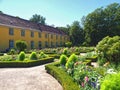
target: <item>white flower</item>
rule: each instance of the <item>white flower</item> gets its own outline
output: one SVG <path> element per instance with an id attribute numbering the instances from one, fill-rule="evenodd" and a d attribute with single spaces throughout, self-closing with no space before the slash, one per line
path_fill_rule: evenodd
<path id="1" fill-rule="evenodd" d="M 7 55 L 7 53 L 4 53 L 4 55 Z"/>
<path id="2" fill-rule="evenodd" d="M 116 72 L 114 72 L 114 69 L 108 69 L 107 72 L 109 74 L 116 74 Z"/>

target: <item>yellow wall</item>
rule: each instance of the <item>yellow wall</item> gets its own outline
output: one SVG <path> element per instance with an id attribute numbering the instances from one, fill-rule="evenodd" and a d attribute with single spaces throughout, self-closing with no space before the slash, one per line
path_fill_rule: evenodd
<path id="1" fill-rule="evenodd" d="M 46 40 L 48 42 L 48 46 L 51 47 L 51 43 L 52 41 L 54 45 L 56 48 L 56 43 L 57 41 L 59 46 L 60 46 L 60 42 L 64 43 L 69 40 L 69 37 L 66 35 L 62 35 L 62 36 L 62 40 L 60 37 L 61 35 L 59 34 L 52 33 L 50 32 L 42 31 L 41 34 L 41 38 L 40 38 L 38 33 L 41 31 L 33 30 L 24 29 L 25 31 L 25 36 L 21 36 L 21 30 L 23 29 L 19 28 L 12 27 L 14 30 L 14 35 L 9 35 L 9 29 L 10 27 L 0 25 L 0 51 L 5 51 L 8 47 L 9 49 L 9 40 L 14 40 L 14 45 L 15 47 L 15 42 L 18 40 L 25 40 L 27 42 L 28 46 L 27 50 L 28 49 L 31 49 L 31 41 L 34 41 L 35 48 L 38 49 L 39 49 L 38 44 L 39 41 L 43 42 L 42 43 L 42 48 L 45 48 L 45 44 Z M 31 31 L 35 32 L 34 33 L 34 37 L 31 37 Z M 45 34 L 48 34 L 48 36 L 46 39 Z M 53 38 L 51 38 L 51 33 L 53 36 Z M 56 39 L 56 34 L 58 37 L 58 39 Z"/>

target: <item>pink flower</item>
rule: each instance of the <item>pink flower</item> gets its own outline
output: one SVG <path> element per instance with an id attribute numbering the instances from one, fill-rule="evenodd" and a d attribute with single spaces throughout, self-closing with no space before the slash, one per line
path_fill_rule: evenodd
<path id="1" fill-rule="evenodd" d="M 77 66 L 79 63 L 77 62 L 73 65 Z"/>
<path id="2" fill-rule="evenodd" d="M 88 82 L 89 80 L 88 76 L 85 76 L 85 81 Z"/>
<path id="3" fill-rule="evenodd" d="M 82 81 L 81 86 L 84 87 L 84 82 L 83 83 Z"/>

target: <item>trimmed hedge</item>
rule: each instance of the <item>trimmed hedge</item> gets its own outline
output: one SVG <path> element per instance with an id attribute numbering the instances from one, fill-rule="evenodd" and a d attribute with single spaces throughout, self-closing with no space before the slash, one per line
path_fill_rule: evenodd
<path id="1" fill-rule="evenodd" d="M 52 57 L 47 57 L 49 58 L 44 58 L 39 60 L 35 60 L 25 61 L 4 61 L 0 62 L 0 68 L 14 67 L 30 67 L 39 65 L 49 63 L 54 61 L 54 58 Z"/>
<path id="2" fill-rule="evenodd" d="M 57 67 L 57 66 L 61 65 L 57 62 L 56 62 L 52 64 L 45 65 L 45 68 L 49 74 L 50 74 L 58 80 L 58 81 L 62 86 L 64 90 L 80 90 L 79 85 L 76 85 L 78 84 L 74 82 L 71 76 L 70 76 L 63 70 Z"/>
<path id="3" fill-rule="evenodd" d="M 57 54 L 54 52 L 45 52 L 45 54 Z"/>
<path id="4" fill-rule="evenodd" d="M 90 57 L 85 59 L 87 59 L 93 61 L 91 62 L 96 62 L 98 58 L 97 56 L 94 56 Z"/>
<path id="5" fill-rule="evenodd" d="M 0 56 L 3 56 L 4 54 L 5 53 L 0 53 Z"/>
<path id="6" fill-rule="evenodd" d="M 58 59 L 60 58 L 60 55 L 54 54 L 47 54 L 48 56 Z"/>

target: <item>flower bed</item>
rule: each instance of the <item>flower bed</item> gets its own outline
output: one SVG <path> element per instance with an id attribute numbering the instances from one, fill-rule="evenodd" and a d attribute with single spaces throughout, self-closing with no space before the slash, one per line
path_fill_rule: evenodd
<path id="1" fill-rule="evenodd" d="M 71 76 L 76 83 L 77 81 L 78 86 L 79 84 L 80 90 L 102 90 L 101 87 L 101 84 L 102 86 L 103 88 L 105 88 L 103 87 L 108 88 L 104 85 L 106 81 L 104 81 L 104 79 L 107 75 L 112 74 L 118 74 L 116 70 L 116 72 L 114 72 L 114 69 L 108 69 L 113 67 L 108 63 L 107 62 L 107 66 L 103 66 L 95 67 L 91 65 L 92 60 L 93 61 L 96 61 L 97 59 L 97 55 L 93 53 L 94 54 L 90 53 L 88 54 L 87 54 L 84 56 L 80 56 L 73 54 L 69 57 L 68 57 L 65 55 L 61 55 L 60 58 L 60 65 L 59 67 Z M 115 85 L 110 85 L 114 88 Z M 103 85 L 102 84 L 101 82 L 104 82 Z M 103 89 L 104 90 L 108 90 L 107 89 Z M 86 60 L 89 59 L 91 60 Z M 118 90 L 120 89 L 115 89 Z M 115 88 L 117 88 L 116 86 Z"/>

